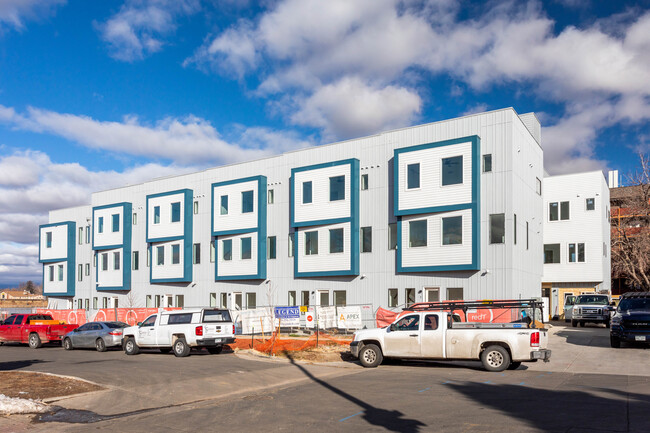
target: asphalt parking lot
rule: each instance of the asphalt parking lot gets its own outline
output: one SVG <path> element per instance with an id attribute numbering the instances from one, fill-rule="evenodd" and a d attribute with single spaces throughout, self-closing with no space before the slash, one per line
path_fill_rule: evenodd
<path id="1" fill-rule="evenodd" d="M 524 365 L 517 370 L 494 373 L 483 372 L 479 363 L 393 362 L 375 369 L 364 369 L 351 362 L 327 366 L 262 360 L 233 354 L 209 355 L 205 352 L 194 353 L 188 359 L 152 352 L 129 357 L 118 351 L 100 353 L 88 350 L 67 352 L 57 346 L 35 350 L 17 346 L 0 346 L 0 370 L 42 371 L 84 378 L 108 386 L 106 391 L 63 399 L 54 403 L 64 409 L 41 422 L 33 423 L 26 415 L 0 418 L 1 431 L 202 431 L 232 430 L 237 431 L 286 431 L 293 430 L 338 431 L 481 431 L 586 431 L 650 432 L 650 349 L 641 346 L 609 349 L 607 329 L 600 327 L 572 328 L 556 323 L 549 343 L 554 355 L 551 362 Z"/>

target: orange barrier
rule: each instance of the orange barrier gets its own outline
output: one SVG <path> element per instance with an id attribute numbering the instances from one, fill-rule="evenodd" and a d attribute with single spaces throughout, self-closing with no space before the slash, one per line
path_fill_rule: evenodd
<path id="1" fill-rule="evenodd" d="M 60 310 L 56 309 L 36 309 L 36 314 L 47 314 L 52 316 L 55 321 L 62 321 L 68 324 L 76 324 L 81 325 L 87 323 L 86 316 L 86 311 L 83 309 L 64 309 Z"/>
<path id="2" fill-rule="evenodd" d="M 352 340 L 338 339 L 324 333 L 318 333 L 318 339 L 315 333 L 307 339 L 303 339 L 279 337 L 274 333 L 269 338 L 257 337 L 253 338 L 248 336 L 236 336 L 236 342 L 228 345 L 233 349 L 254 349 L 261 352 L 269 354 L 308 350 L 317 347 L 317 341 L 319 346 L 330 346 L 337 345 L 348 346 Z"/>
<path id="3" fill-rule="evenodd" d="M 91 321 L 120 321 L 128 324 L 133 325 L 146 319 L 149 315 L 157 313 L 160 310 L 156 308 L 108 308 L 98 310 L 94 317 Z M 52 316 L 55 321 L 62 321 L 68 324 L 75 324 L 82 325 L 88 322 L 86 315 L 87 311 L 83 309 L 36 309 L 36 314 L 48 314 Z M 165 311 L 178 310 L 181 308 L 171 307 L 161 309 Z"/>

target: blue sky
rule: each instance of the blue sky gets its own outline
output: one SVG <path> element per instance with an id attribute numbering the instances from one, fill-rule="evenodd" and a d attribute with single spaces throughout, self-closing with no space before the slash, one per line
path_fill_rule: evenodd
<path id="1" fill-rule="evenodd" d="M 519 113 L 536 112 L 542 123 L 546 170 L 551 174 L 602 169 L 618 169 L 624 174 L 636 169 L 636 152 L 647 152 L 650 135 L 650 1 L 609 1 L 557 0 L 541 1 L 373 0 L 286 0 L 253 2 L 244 0 L 123 0 L 107 1 L 56 0 L 0 0 L 0 286 L 40 276 L 42 271 L 37 262 L 37 225 L 46 221 L 49 209 L 87 204 L 93 191 L 286 151 L 512 105 Z"/>

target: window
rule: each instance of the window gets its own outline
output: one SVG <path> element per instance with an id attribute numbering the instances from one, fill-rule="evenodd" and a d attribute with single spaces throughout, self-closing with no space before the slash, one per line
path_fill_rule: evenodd
<path id="1" fill-rule="evenodd" d="M 586 201 L 586 209 L 587 211 L 591 211 L 595 210 L 595 199 L 593 198 L 587 198 Z"/>
<path id="2" fill-rule="evenodd" d="M 200 250 L 200 243 L 196 243 L 194 244 L 193 245 L 193 264 L 200 264 L 201 259 Z"/>
<path id="3" fill-rule="evenodd" d="M 447 299 L 448 301 L 457 300 L 463 300 L 463 288 L 447 288 Z"/>
<path id="4" fill-rule="evenodd" d="M 216 251 L 215 248 L 215 240 L 212 240 L 210 243 L 210 262 L 213 263 L 215 262 Z"/>
<path id="5" fill-rule="evenodd" d="M 419 315 L 411 315 L 404 317 L 397 322 L 396 323 L 396 331 L 417 331 L 419 328 Z"/>
<path id="6" fill-rule="evenodd" d="M 274 191 L 273 189 L 269 189 L 267 193 L 267 203 L 269 204 L 273 204 L 274 202 Z"/>
<path id="7" fill-rule="evenodd" d="M 137 225 L 137 213 L 133 213 L 132 216 L 132 225 Z"/>
<path id="8" fill-rule="evenodd" d="M 179 308 L 184 308 L 184 295 L 176 295 L 175 298 L 175 306 Z"/>
<path id="9" fill-rule="evenodd" d="M 551 202 L 553 203 L 549 203 L 549 221 L 557 221 L 559 218 L 559 212 L 558 203 L 556 202 Z"/>
<path id="10" fill-rule="evenodd" d="M 289 233 L 288 240 L 288 255 L 289 257 L 293 257 L 294 255 L 294 249 L 295 233 Z"/>
<path id="11" fill-rule="evenodd" d="M 132 270 L 138 270 L 139 268 L 139 251 L 133 251 L 132 266 Z"/>
<path id="12" fill-rule="evenodd" d="M 173 202 L 175 203 L 171 203 L 171 222 L 180 222 L 181 218 L 181 203 L 179 202 Z"/>
<path id="13" fill-rule="evenodd" d="M 49 266 L 49 281 L 54 281 L 54 266 Z"/>
<path id="14" fill-rule="evenodd" d="M 217 307 L 217 294 L 215 293 L 210 293 L 209 296 L 209 306 L 212 307 Z"/>
<path id="15" fill-rule="evenodd" d="M 108 298 L 106 297 L 102 297 L 102 308 L 106 309 L 107 307 L 108 309 Z"/>
<path id="16" fill-rule="evenodd" d="M 88 263 L 86 264 L 85 265 L 85 274 L 86 276 L 90 276 L 90 264 Z"/>
<path id="17" fill-rule="evenodd" d="M 578 243 L 578 262 L 585 262 L 585 244 L 583 243 Z"/>
<path id="18" fill-rule="evenodd" d="M 542 183 L 540 179 L 538 178 L 536 178 L 536 190 L 537 194 L 541 196 L 542 192 Z"/>
<path id="19" fill-rule="evenodd" d="M 267 240 L 267 258 L 270 259 L 276 259 L 276 236 L 269 236 Z"/>
<path id="20" fill-rule="evenodd" d="M 325 290 L 323 291 L 319 291 L 319 295 L 320 301 L 319 305 L 322 306 L 328 306 L 330 305 L 329 300 L 329 291 Z"/>
<path id="21" fill-rule="evenodd" d="M 568 201 L 566 201 L 560 203 L 560 219 L 563 220 L 569 220 L 570 218 L 570 205 Z"/>
<path id="22" fill-rule="evenodd" d="M 337 176 L 329 178 L 330 188 L 330 201 L 336 201 L 345 199 L 345 176 Z"/>
<path id="23" fill-rule="evenodd" d="M 362 174 L 361 177 L 361 187 L 360 185 L 361 190 L 368 190 L 368 185 L 369 187 L 368 180 L 368 174 Z"/>
<path id="24" fill-rule="evenodd" d="M 309 232 L 305 232 L 305 255 L 318 255 L 318 231 L 311 231 Z"/>
<path id="25" fill-rule="evenodd" d="M 77 302 L 77 307 L 78 309 L 82 309 L 83 307 L 83 301 L 82 299 L 78 299 Z"/>
<path id="26" fill-rule="evenodd" d="M 389 223 L 388 226 L 389 230 L 388 243 L 388 249 L 391 250 L 395 250 L 397 247 L 397 224 L 395 223 Z"/>
<path id="27" fill-rule="evenodd" d="M 94 310 L 97 310 L 98 308 L 98 299 L 97 297 L 93 297 L 92 300 L 92 305 Z"/>
<path id="28" fill-rule="evenodd" d="M 493 214 L 489 216 L 490 226 L 490 244 L 501 244 L 505 243 L 505 214 Z"/>
<path id="29" fill-rule="evenodd" d="M 255 309 L 256 307 L 256 293 L 246 293 L 246 304 L 248 309 Z"/>
<path id="30" fill-rule="evenodd" d="M 98 258 L 97 257 L 97 253 L 94 253 L 93 258 L 93 267 L 97 267 L 97 262 Z"/>
<path id="31" fill-rule="evenodd" d="M 526 225 L 526 248 L 528 251 L 529 247 L 529 224 L 527 220 Z"/>
<path id="32" fill-rule="evenodd" d="M 113 255 L 113 270 L 120 270 L 120 252 L 114 252 Z"/>
<path id="33" fill-rule="evenodd" d="M 191 323 L 192 319 L 192 314 L 190 313 L 184 313 L 180 314 L 170 314 L 167 323 L 171 325 L 172 324 L 187 324 Z"/>
<path id="34" fill-rule="evenodd" d="M 232 260 L 232 239 L 222 240 L 222 258 L 224 261 L 228 261 Z"/>
<path id="35" fill-rule="evenodd" d="M 159 295 L 155 295 L 154 298 L 154 306 L 155 308 L 159 308 L 161 305 L 161 296 Z"/>
<path id="36" fill-rule="evenodd" d="M 111 218 L 112 220 L 112 232 L 119 232 L 120 228 L 119 218 L 119 214 L 113 214 Z"/>
<path id="37" fill-rule="evenodd" d="M 249 213 L 253 212 L 253 198 L 254 196 L 253 191 L 246 191 L 242 192 L 242 213 Z"/>
<path id="38" fill-rule="evenodd" d="M 427 246 L 427 220 L 420 220 L 416 221 L 409 221 L 409 247 L 416 247 Z"/>
<path id="39" fill-rule="evenodd" d="M 250 237 L 244 237 L 246 238 L 241 238 L 241 259 L 251 259 L 252 253 L 252 238 Z"/>
<path id="40" fill-rule="evenodd" d="M 78 266 L 78 281 L 82 281 L 83 277 L 83 266 L 84 265 L 80 264 Z"/>
<path id="41" fill-rule="evenodd" d="M 372 250 L 372 227 L 361 227 L 360 233 L 361 235 L 361 252 L 365 253 L 366 252 L 371 252 Z"/>
<path id="42" fill-rule="evenodd" d="M 547 264 L 560 263 L 560 244 L 544 244 L 544 263 Z"/>
<path id="43" fill-rule="evenodd" d="M 462 244 L 462 216 L 456 216 L 452 217 L 442 218 L 442 245 L 453 245 Z"/>
<path id="44" fill-rule="evenodd" d="M 223 215 L 227 215 L 228 213 L 228 196 L 226 195 L 224 195 L 220 197 L 220 214 Z"/>
<path id="45" fill-rule="evenodd" d="M 288 291 L 288 306 L 296 306 L 297 304 L 296 291 Z"/>
<path id="46" fill-rule="evenodd" d="M 153 223 L 155 224 L 159 224 L 160 222 L 160 206 L 155 206 L 154 209 L 154 219 Z"/>
<path id="47" fill-rule="evenodd" d="M 334 290 L 333 292 L 334 304 L 336 306 L 346 306 L 346 291 L 344 290 Z"/>
<path id="48" fill-rule="evenodd" d="M 397 307 L 398 303 L 398 289 L 394 288 L 389 288 L 388 291 L 388 307 Z"/>
<path id="49" fill-rule="evenodd" d="M 85 230 L 86 236 L 86 244 L 89 244 L 91 241 L 90 226 L 88 225 Z"/>
<path id="50" fill-rule="evenodd" d="M 303 204 L 307 204 L 312 203 L 312 183 L 313 182 L 309 181 L 307 182 L 303 182 L 302 185 L 302 202 Z"/>
<path id="51" fill-rule="evenodd" d="M 604 241 L 603 243 L 603 256 L 606 257 L 607 257 L 607 245 Z"/>
<path id="52" fill-rule="evenodd" d="M 147 249 L 147 252 L 146 265 L 148 268 L 151 264 L 151 248 Z"/>
<path id="53" fill-rule="evenodd" d="M 490 154 L 486 154 L 484 155 L 483 156 L 483 172 L 485 173 L 492 172 L 492 155 Z"/>
<path id="54" fill-rule="evenodd" d="M 46 232 L 46 248 L 51 248 L 52 246 L 52 232 Z"/>
<path id="55" fill-rule="evenodd" d="M 420 163 L 412 164 L 407 165 L 407 189 L 416 189 L 420 187 Z"/>
<path id="56" fill-rule="evenodd" d="M 83 227 L 79 227 L 78 236 L 78 244 L 81 245 L 83 244 Z"/>
<path id="57" fill-rule="evenodd" d="M 220 307 L 223 308 L 227 308 L 228 303 L 227 300 L 227 295 L 229 295 L 225 292 L 222 292 L 220 295 Z"/>
<path id="58" fill-rule="evenodd" d="M 180 246 L 179 244 L 175 244 L 171 246 L 172 254 L 172 264 L 180 264 Z"/>
<path id="59" fill-rule="evenodd" d="M 444 158 L 442 160 L 442 186 L 461 184 L 463 183 L 463 156 L 454 156 L 456 157 Z"/>
<path id="60" fill-rule="evenodd" d="M 424 329 L 425 331 L 430 330 L 437 330 L 439 322 L 438 315 L 432 314 L 427 314 L 425 317 L 424 325 Z"/>
<path id="61" fill-rule="evenodd" d="M 309 306 L 310 304 L 310 298 L 309 291 L 302 291 L 301 294 L 301 305 L 305 306 Z"/>
<path id="62" fill-rule="evenodd" d="M 337 229 L 329 229 L 330 245 L 330 253 L 340 253 L 344 252 L 343 231 L 342 227 Z"/>
<path id="63" fill-rule="evenodd" d="M 84 306 L 84 308 L 87 312 L 89 309 L 89 299 L 85 299 Z"/>
<path id="64" fill-rule="evenodd" d="M 108 269 L 108 253 L 102 253 L 101 256 L 102 267 L 102 271 L 107 271 Z"/>
<path id="65" fill-rule="evenodd" d="M 514 239 L 513 239 L 515 246 L 517 243 L 517 215 L 515 214 L 514 213 L 513 231 L 514 231 L 513 235 Z"/>
<path id="66" fill-rule="evenodd" d="M 64 268 L 63 265 L 58 265 L 58 281 L 63 281 L 63 272 Z"/>
<path id="67" fill-rule="evenodd" d="M 157 261 L 157 265 L 160 266 L 164 265 L 164 246 L 158 246 L 156 249 Z"/>

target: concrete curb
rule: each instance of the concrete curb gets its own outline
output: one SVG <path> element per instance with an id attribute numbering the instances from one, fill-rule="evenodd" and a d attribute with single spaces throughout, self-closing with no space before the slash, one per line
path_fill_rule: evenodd
<path id="1" fill-rule="evenodd" d="M 243 359 L 274 363 L 290 364 L 292 362 L 288 359 L 283 357 L 273 357 L 252 352 L 249 348 L 248 350 L 238 350 L 235 355 Z M 293 361 L 300 364 L 324 366 L 339 368 L 362 368 L 360 365 L 355 363 L 342 361 L 320 362 L 313 361 L 297 360 L 297 359 Z"/>

